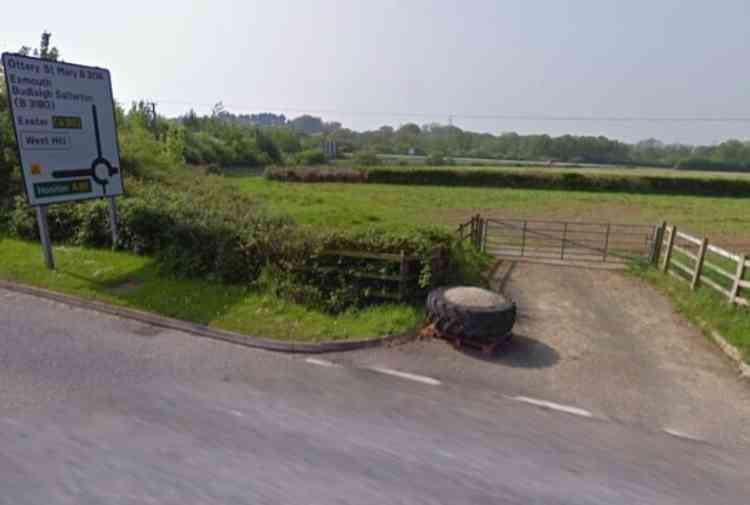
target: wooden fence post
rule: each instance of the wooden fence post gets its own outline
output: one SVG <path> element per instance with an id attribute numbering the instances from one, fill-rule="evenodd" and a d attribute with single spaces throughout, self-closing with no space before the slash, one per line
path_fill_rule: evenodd
<path id="1" fill-rule="evenodd" d="M 482 219 L 483 227 L 482 242 L 482 246 L 481 248 L 482 252 L 486 252 L 487 247 L 488 225 L 487 219 L 485 218 L 486 219 Z"/>
<path id="2" fill-rule="evenodd" d="M 673 225 L 669 230 L 669 237 L 665 254 L 664 261 L 662 269 L 664 273 L 668 272 L 670 262 L 675 238 L 677 231 L 676 225 Z"/>
<path id="3" fill-rule="evenodd" d="M 667 225 L 666 220 L 659 225 L 657 225 L 655 232 L 654 241 L 651 252 L 651 265 L 658 266 L 661 255 L 661 250 L 663 246 L 664 235 L 666 230 Z"/>
<path id="4" fill-rule="evenodd" d="M 609 241 L 611 229 L 611 224 L 607 222 L 606 228 L 606 232 L 605 239 L 603 257 L 601 261 L 606 262 L 608 254 Z"/>
<path id="5" fill-rule="evenodd" d="M 703 238 L 700 246 L 696 263 L 695 269 L 691 283 L 691 290 L 695 290 L 698 285 L 702 271 L 706 253 L 708 242 L 708 238 Z"/>
<path id="6" fill-rule="evenodd" d="M 481 248 L 481 241 L 482 219 L 479 213 L 475 216 L 476 224 L 475 228 L 474 245 L 475 249 L 480 250 Z"/>
<path id="7" fill-rule="evenodd" d="M 399 297 L 402 302 L 406 298 L 407 284 L 407 268 L 405 252 L 402 249 L 401 253 L 400 264 L 399 287 Z"/>
<path id="8" fill-rule="evenodd" d="M 736 275 L 734 279 L 734 283 L 729 295 L 729 303 L 733 305 L 736 303 L 736 298 L 738 297 L 740 288 L 740 283 L 743 279 L 745 271 L 745 264 L 747 260 L 747 254 L 741 254 L 739 257 L 738 266 L 736 271 Z"/>

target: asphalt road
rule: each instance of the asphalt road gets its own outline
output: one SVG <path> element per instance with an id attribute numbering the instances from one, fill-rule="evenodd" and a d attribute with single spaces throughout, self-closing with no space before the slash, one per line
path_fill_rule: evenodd
<path id="1" fill-rule="evenodd" d="M 700 330 L 674 311 L 669 300 L 651 286 L 620 271 L 525 263 L 519 263 L 512 269 L 505 290 L 518 303 L 519 315 L 513 338 L 495 356 L 489 357 L 468 351 L 458 352 L 441 341 L 428 340 L 394 348 L 342 353 L 330 359 L 353 366 L 379 365 L 439 377 L 445 382 L 467 389 L 499 389 L 505 394 L 532 397 L 583 408 L 601 417 L 650 430 L 671 430 L 726 446 L 744 445 L 750 447 L 750 381 L 741 379 L 737 367 Z"/>
<path id="2" fill-rule="evenodd" d="M 267 503 L 318 504 L 512 503 L 619 504 L 747 504 L 750 497 L 750 450 L 745 446 L 691 440 L 615 420 L 541 408 L 506 396 L 502 385 L 469 387 L 449 381 L 427 383 L 353 366 L 324 366 L 328 363 L 269 353 L 155 328 L 0 290 L 0 504 L 200 504 Z"/>

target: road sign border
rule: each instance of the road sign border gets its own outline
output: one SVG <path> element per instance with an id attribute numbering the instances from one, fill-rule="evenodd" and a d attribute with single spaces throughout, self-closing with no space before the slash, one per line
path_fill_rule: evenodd
<path id="1" fill-rule="evenodd" d="M 46 60 L 6 51 L 0 54 L 1 59 L 4 69 L 6 57 L 22 58 L 47 64 L 51 63 L 69 65 L 81 68 L 102 71 L 107 73 L 108 77 L 112 111 L 114 125 L 115 145 L 117 157 L 120 162 L 119 165 L 122 193 L 116 196 L 126 196 L 125 180 L 120 153 L 119 136 L 119 131 L 112 84 L 111 73 L 108 69 L 100 67 L 83 65 L 61 61 Z M 92 196 L 80 199 L 54 202 L 43 202 L 31 203 L 31 199 L 29 193 L 22 160 L 20 142 L 10 94 L 10 84 L 7 69 L 5 69 L 4 76 L 10 116 L 16 142 L 16 153 L 19 164 L 24 191 L 24 195 L 27 205 L 33 207 L 37 207 L 45 205 L 54 205 L 115 197 L 111 195 Z"/>

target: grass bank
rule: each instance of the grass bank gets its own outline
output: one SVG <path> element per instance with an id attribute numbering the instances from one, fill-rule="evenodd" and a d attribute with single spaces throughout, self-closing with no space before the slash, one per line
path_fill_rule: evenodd
<path id="1" fill-rule="evenodd" d="M 414 328 L 422 317 L 422 309 L 405 305 L 380 305 L 361 310 L 351 310 L 334 316 L 315 311 L 252 288 L 197 279 L 174 278 L 161 272 L 153 259 L 128 253 L 78 247 L 60 246 L 54 247 L 57 271 L 51 272 L 44 268 L 39 244 L 0 236 L 0 279 L 23 283 L 84 298 L 151 312 L 166 316 L 260 337 L 311 342 L 327 340 L 359 339 L 407 332 Z"/>
<path id="2" fill-rule="evenodd" d="M 640 264 L 633 264 L 630 269 L 631 273 L 645 280 L 667 295 L 678 312 L 701 328 L 708 334 L 711 330 L 715 330 L 741 351 L 745 362 L 750 364 L 750 311 L 727 303 L 727 299 L 708 287 L 700 287 L 695 291 L 691 291 L 688 285 L 656 269 Z"/>

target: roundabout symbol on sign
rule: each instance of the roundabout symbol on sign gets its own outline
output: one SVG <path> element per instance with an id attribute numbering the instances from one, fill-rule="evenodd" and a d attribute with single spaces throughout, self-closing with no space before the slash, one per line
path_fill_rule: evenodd
<path id="1" fill-rule="evenodd" d="M 101 186 L 103 195 L 107 195 L 107 186 L 111 177 L 119 173 L 119 167 L 113 166 L 110 161 L 102 156 L 102 152 L 99 125 L 96 105 L 92 105 L 92 112 L 97 152 L 97 156 L 92 162 L 90 168 L 86 169 L 65 170 L 52 171 L 52 177 L 58 179 L 63 178 L 86 177 L 91 177 L 93 181 Z"/>

